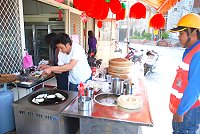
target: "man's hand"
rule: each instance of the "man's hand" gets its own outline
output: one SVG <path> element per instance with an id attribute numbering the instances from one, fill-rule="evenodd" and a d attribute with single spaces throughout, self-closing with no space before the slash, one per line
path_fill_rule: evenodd
<path id="1" fill-rule="evenodd" d="M 183 122 L 183 120 L 184 116 L 181 116 L 176 113 L 176 114 L 173 115 L 173 121 L 176 122 Z"/>
<path id="2" fill-rule="evenodd" d="M 38 66 L 38 69 L 42 70 L 51 66 L 43 64 L 42 64 Z"/>
<path id="3" fill-rule="evenodd" d="M 53 68 L 50 67 L 46 67 L 48 68 L 43 69 L 43 71 L 42 75 L 47 75 L 51 74 L 52 70 L 51 69 Z"/>

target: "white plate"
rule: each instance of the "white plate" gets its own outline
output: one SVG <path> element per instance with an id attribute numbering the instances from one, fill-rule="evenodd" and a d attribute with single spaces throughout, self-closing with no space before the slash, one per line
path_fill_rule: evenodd
<path id="1" fill-rule="evenodd" d="M 97 81 L 105 82 L 107 80 L 103 78 L 95 78 L 92 80 Z"/>

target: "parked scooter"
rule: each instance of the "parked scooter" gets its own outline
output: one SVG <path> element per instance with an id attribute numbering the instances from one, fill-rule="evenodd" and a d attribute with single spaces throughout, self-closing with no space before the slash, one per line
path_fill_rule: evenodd
<path id="1" fill-rule="evenodd" d="M 100 68 L 100 67 L 102 63 L 102 59 L 96 59 L 93 52 L 89 54 L 88 53 L 87 61 L 88 59 L 88 63 L 90 67 L 95 67 Z"/>
<path id="2" fill-rule="evenodd" d="M 125 58 L 129 60 L 131 60 L 135 65 L 138 61 L 141 65 L 142 62 L 143 52 L 143 50 L 137 51 L 139 50 L 133 49 L 135 48 L 128 47 L 129 51 L 129 52 L 126 56 Z"/>
<path id="3" fill-rule="evenodd" d="M 152 72 L 153 69 L 155 69 L 157 60 L 158 60 L 159 56 L 157 52 L 153 50 L 148 50 L 146 53 L 147 58 L 146 59 L 144 63 L 144 77 L 147 73 Z"/>

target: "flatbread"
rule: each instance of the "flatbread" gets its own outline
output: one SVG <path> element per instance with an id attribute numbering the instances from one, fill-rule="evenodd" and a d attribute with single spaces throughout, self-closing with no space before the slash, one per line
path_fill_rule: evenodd
<path id="1" fill-rule="evenodd" d="M 138 109 L 143 107 L 143 101 L 141 97 L 142 96 L 127 95 L 120 95 L 117 99 L 117 105 L 123 108 L 134 110 L 132 109 Z"/>

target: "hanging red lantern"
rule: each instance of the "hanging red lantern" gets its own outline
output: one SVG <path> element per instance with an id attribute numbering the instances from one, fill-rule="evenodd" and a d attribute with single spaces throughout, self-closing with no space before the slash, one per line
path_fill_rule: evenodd
<path id="1" fill-rule="evenodd" d="M 116 14 L 116 20 L 124 20 L 125 18 L 125 13 L 126 9 L 124 8 L 122 8 L 121 12 Z"/>
<path id="2" fill-rule="evenodd" d="M 63 3 L 65 1 L 63 0 L 54 0 L 60 3 Z"/>
<path id="3" fill-rule="evenodd" d="M 119 0 L 110 0 L 109 5 L 110 8 L 112 13 L 115 14 L 119 13 L 120 11 L 121 13 L 122 8 L 121 4 Z"/>
<path id="4" fill-rule="evenodd" d="M 138 2 L 133 5 L 132 6 L 130 9 L 129 16 L 129 18 L 133 18 L 137 19 L 146 18 L 146 8 L 142 3 Z"/>
<path id="5" fill-rule="evenodd" d="M 58 9 L 59 7 L 59 14 L 58 12 L 59 16 L 58 20 L 61 21 L 62 19 L 62 9 L 59 5 Z"/>
<path id="6" fill-rule="evenodd" d="M 102 21 L 98 21 L 97 24 L 98 28 L 102 28 Z"/>
<path id="7" fill-rule="evenodd" d="M 164 28 L 165 23 L 165 19 L 163 15 L 159 13 L 156 14 L 150 18 L 149 25 L 149 26 L 153 28 L 158 29 Z"/>
<path id="8" fill-rule="evenodd" d="M 93 9 L 87 12 L 86 13 L 87 16 L 98 19 L 101 17 L 102 13 L 103 5 L 103 1 L 101 0 L 96 0 L 94 4 L 94 5 Z"/>
<path id="9" fill-rule="evenodd" d="M 99 0 L 73 0 L 73 4 L 75 8 L 81 11 L 89 11 L 93 9 L 94 5 L 96 2 L 97 1 Z"/>
<path id="10" fill-rule="evenodd" d="M 95 18 L 99 20 L 103 20 L 106 19 L 108 15 L 109 9 L 108 3 L 104 0 L 102 0 L 102 8 L 100 10 L 102 11 L 99 11 L 100 17 L 99 15 L 96 17 Z"/>

